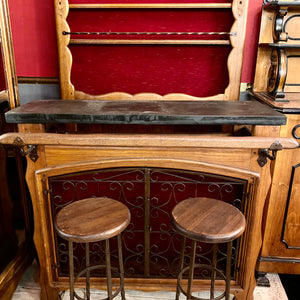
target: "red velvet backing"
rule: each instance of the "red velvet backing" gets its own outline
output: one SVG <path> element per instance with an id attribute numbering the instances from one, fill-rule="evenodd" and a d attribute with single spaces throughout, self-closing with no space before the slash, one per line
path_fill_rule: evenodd
<path id="1" fill-rule="evenodd" d="M 172 0 L 174 1 L 168 0 L 148 0 L 144 1 L 130 0 L 112 0 L 114 1 L 108 0 L 104 1 L 96 0 L 88 0 L 90 1 L 82 0 L 69 0 L 69 3 L 72 4 L 82 4 L 91 3 L 230 3 L 233 1 L 227 0 L 203 0 L 205 1 L 193 0 L 186 1 L 182 0 Z"/>
<path id="2" fill-rule="evenodd" d="M 226 46 L 188 45 L 70 45 L 70 49 L 73 56 L 73 63 L 71 77 L 71 81 L 77 90 L 95 95 L 113 92 L 124 92 L 132 94 L 147 92 L 157 93 L 163 95 L 170 93 L 183 93 L 200 97 L 205 97 L 223 93 L 228 84 L 227 58 L 232 47 Z M 234 21 L 231 10 L 221 9 L 216 10 L 206 9 L 124 9 L 108 9 L 84 10 L 71 10 L 67 19 L 71 32 L 229 32 Z M 134 35 L 84 35 L 72 34 L 70 38 L 79 39 L 202 39 L 216 39 L 220 40 L 229 39 L 228 35 L 204 35 L 190 36 L 172 35 L 168 36 L 162 35 L 144 35 L 140 36 Z"/>
<path id="3" fill-rule="evenodd" d="M 221 9 L 213 12 L 210 10 L 173 10 L 169 9 L 165 10 L 155 10 L 151 9 L 143 10 L 138 9 L 114 10 L 100 10 L 75 10 L 70 12 L 67 20 L 70 27 L 71 32 L 229 32 L 234 20 L 231 11 Z M 163 35 L 139 36 L 133 35 L 129 36 L 103 35 L 72 35 L 71 38 L 126 38 L 169 39 L 228 39 L 228 35 L 196 35 L 187 36 L 173 35 L 167 36 Z"/>
<path id="4" fill-rule="evenodd" d="M 10 11 L 15 51 L 17 71 L 18 76 L 54 77 L 58 76 L 57 48 L 56 43 L 53 0 L 45 0 L 41 1 L 29 0 L 9 0 Z M 253 77 L 258 36 L 260 16 L 262 5 L 262 0 L 251 0 L 248 11 L 247 33 L 242 78 L 242 82 L 253 82 Z M 187 1 L 179 0 L 148 0 L 147 3 L 182 3 Z M 131 0 L 120 0 L 108 1 L 108 0 L 101 3 L 121 3 L 138 2 Z M 224 0 L 207 0 L 203 3 L 215 2 L 226 3 L 232 1 Z M 70 0 L 70 3 L 87 3 L 87 0 Z M 190 0 L 186 3 L 201 3 L 201 1 Z M 89 0 L 90 4 L 100 2 L 97 0 Z"/>
<path id="5" fill-rule="evenodd" d="M 185 93 L 190 95 L 202 97 L 211 96 L 219 93 L 223 93 L 228 83 L 227 58 L 232 47 L 220 46 L 173 46 L 123 45 L 85 46 L 74 45 L 70 47 L 73 57 L 73 63 L 71 77 L 71 81 L 77 90 L 86 92 L 95 95 L 113 92 L 126 92 L 132 94 L 144 92 L 152 92 L 162 95 L 170 93 Z"/>

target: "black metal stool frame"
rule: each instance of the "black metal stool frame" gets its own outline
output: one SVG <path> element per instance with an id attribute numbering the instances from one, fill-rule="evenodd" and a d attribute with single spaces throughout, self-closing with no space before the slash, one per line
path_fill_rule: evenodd
<path id="1" fill-rule="evenodd" d="M 182 241 L 180 261 L 180 272 L 177 277 L 176 300 L 179 300 L 180 294 L 182 293 L 186 296 L 188 300 L 219 300 L 225 297 L 225 300 L 229 300 L 230 294 L 231 269 L 232 249 L 232 241 L 227 243 L 227 252 L 226 271 L 226 275 L 220 270 L 216 268 L 217 258 L 217 254 L 218 244 L 213 244 L 213 252 L 212 265 L 204 264 L 195 264 L 196 249 L 196 245 L 197 241 L 192 239 L 190 259 L 190 263 L 188 267 L 183 268 L 184 264 L 184 256 L 186 240 L 186 236 L 182 236 Z M 192 285 L 194 274 L 194 268 L 200 268 L 205 267 L 212 270 L 211 282 L 210 293 L 210 298 L 200 298 L 192 295 Z M 214 297 L 215 284 L 216 276 L 217 272 L 225 281 L 226 285 L 225 290 L 220 296 Z M 188 277 L 188 281 L 187 292 L 183 289 L 181 284 L 182 276 L 187 270 L 189 271 Z"/>
<path id="2" fill-rule="evenodd" d="M 112 269 L 110 261 L 110 252 L 109 239 L 105 240 L 105 255 L 106 265 L 98 265 L 90 266 L 89 253 L 89 243 L 86 243 L 86 268 L 79 272 L 75 278 L 74 271 L 73 243 L 70 239 L 68 242 L 69 249 L 69 271 L 70 293 L 70 300 L 74 300 L 75 298 L 79 300 L 90 300 L 90 271 L 97 269 L 106 268 L 107 290 L 108 297 L 101 300 L 111 300 L 117 296 L 121 291 L 121 296 L 122 300 L 125 300 L 124 279 L 124 275 L 123 258 L 121 244 L 121 234 L 117 235 L 118 249 L 119 264 L 120 284 L 119 288 L 113 293 L 112 290 L 112 280 L 111 271 Z M 79 277 L 86 273 L 86 298 L 80 297 L 75 291 L 74 286 L 76 281 Z"/>

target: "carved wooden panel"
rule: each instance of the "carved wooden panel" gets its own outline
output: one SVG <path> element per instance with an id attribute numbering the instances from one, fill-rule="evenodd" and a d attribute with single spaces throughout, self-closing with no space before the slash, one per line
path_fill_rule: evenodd
<path id="1" fill-rule="evenodd" d="M 288 69 L 285 86 L 285 92 L 289 93 L 296 92 L 300 93 L 300 52 L 295 50 L 293 52 L 292 49 L 288 51 L 287 58 L 288 64 L 287 62 L 288 68 Z"/>
<path id="2" fill-rule="evenodd" d="M 281 102 L 287 102 L 299 99 L 296 93 L 300 93 L 300 14 L 300 7 L 298 1 L 271 1 L 265 1 L 262 14 L 261 23 L 255 78 L 254 83 L 253 90 L 265 99 Z"/>

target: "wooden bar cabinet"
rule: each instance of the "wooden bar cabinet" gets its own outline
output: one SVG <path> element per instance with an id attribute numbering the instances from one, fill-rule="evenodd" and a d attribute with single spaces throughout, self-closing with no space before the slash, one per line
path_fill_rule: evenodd
<path id="1" fill-rule="evenodd" d="M 66 244 L 54 233 L 53 220 L 60 209 L 69 203 L 88 197 L 109 197 L 123 202 L 130 209 L 132 220 L 122 237 L 125 271 L 125 289 L 151 290 L 175 290 L 180 248 L 179 237 L 172 231 L 169 215 L 176 203 L 190 197 L 211 197 L 233 204 L 243 212 L 247 221 L 245 234 L 234 243 L 231 292 L 237 300 L 251 300 L 256 282 L 254 274 L 262 241 L 262 227 L 267 197 L 270 191 L 277 152 L 291 153 L 298 145 L 294 138 L 279 135 L 286 122 L 286 116 L 255 100 L 240 101 L 239 97 L 248 1 L 195 1 L 188 3 L 153 1 L 109 1 L 105 4 L 96 0 L 54 0 L 60 72 L 61 100 L 36 100 L 5 113 L 6 121 L 18 125 L 18 133 L 6 133 L 0 137 L 0 143 L 18 146 L 27 160 L 26 178 L 32 199 L 34 215 L 34 240 L 40 266 L 41 299 L 57 300 L 60 292 L 68 288 Z M 209 262 L 211 258 L 211 249 L 199 244 L 197 248 L 197 260 Z M 105 288 L 104 274 L 98 273 L 92 275 L 92 287 Z M 102 257 L 98 255 L 101 244 L 97 243 L 90 246 L 93 262 L 101 262 Z M 78 267 L 82 267 L 84 247 L 78 244 L 74 250 Z M 204 289 L 208 287 L 208 279 L 202 274 L 195 274 L 197 287 Z M 217 264 L 222 269 L 225 255 Z M 223 283 L 218 280 L 217 287 L 222 288 Z"/>
<path id="2" fill-rule="evenodd" d="M 245 234 L 234 246 L 234 260 L 232 266 L 232 292 L 237 299 L 252 299 L 253 290 L 256 284 L 254 272 L 261 243 L 261 226 L 265 200 L 270 189 L 272 171 L 269 158 L 273 160 L 277 151 L 283 149 L 290 151 L 298 145 L 294 139 L 279 137 L 280 125 L 285 123 L 285 117 L 266 106 L 255 101 L 204 101 L 200 102 L 180 101 L 141 101 L 37 100 L 6 113 L 6 121 L 18 123 L 19 132 L 1 136 L 1 143 L 17 145 L 26 156 L 28 164 L 26 177 L 31 193 L 35 219 L 34 238 L 40 264 L 40 279 L 43 299 L 56 299 L 60 290 L 67 289 L 68 283 L 64 265 L 66 261 L 65 246 L 56 236 L 53 226 L 54 215 L 66 204 L 90 196 L 108 196 L 124 202 L 130 209 L 132 217 L 131 223 L 123 236 L 125 268 L 125 284 L 128 289 L 156 290 L 165 289 L 174 290 L 180 244 L 170 225 L 169 215 L 176 202 L 192 196 L 210 195 L 239 207 L 246 216 L 247 224 Z M 97 125 L 100 132 L 94 133 L 80 132 L 81 126 Z M 101 274 L 94 274 L 93 286 L 104 287 L 105 281 Z M 67 132 L 60 133 L 66 124 L 77 123 L 77 133 Z M 209 250 L 199 247 L 198 259 L 209 259 Z M 197 285 L 204 289 L 207 281 L 198 274 Z M 95 260 L 100 259 L 96 253 L 101 245 L 93 245 Z M 82 246 L 78 245 L 76 250 L 79 263 Z M 242 125 L 247 126 L 246 136 L 241 129 Z"/>

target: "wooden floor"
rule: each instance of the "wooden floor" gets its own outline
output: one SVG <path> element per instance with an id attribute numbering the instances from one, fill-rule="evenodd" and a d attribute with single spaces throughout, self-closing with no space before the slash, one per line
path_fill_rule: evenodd
<path id="1" fill-rule="evenodd" d="M 39 300 L 40 289 L 39 285 L 37 281 L 38 277 L 38 269 L 35 261 L 32 266 L 28 268 L 23 277 L 12 299 L 13 300 Z M 265 287 L 256 287 L 254 294 L 254 300 L 289 300 L 286 294 L 282 284 L 278 275 L 269 273 L 267 276 L 271 284 L 271 288 Z M 131 290 L 126 290 L 126 300 L 175 300 L 175 293 L 170 292 L 166 291 L 152 292 L 142 292 Z M 100 295 L 104 295 L 104 291 L 93 290 L 91 300 L 98 299 Z M 62 297 L 63 300 L 69 299 L 69 295 L 68 290 Z M 202 293 L 197 295 L 200 297 L 207 297 L 207 294 Z M 118 300 L 121 298 L 114 298 Z M 184 297 L 179 299 L 185 299 Z"/>

